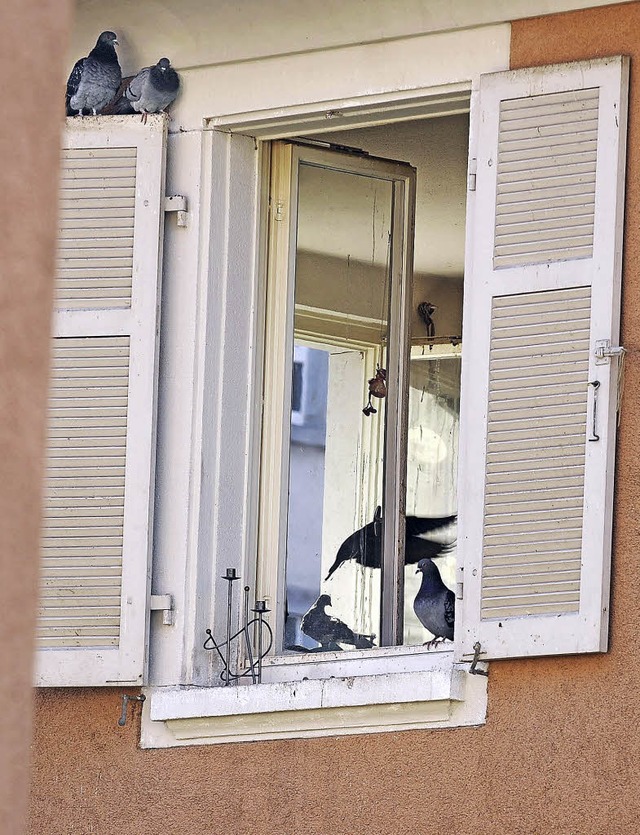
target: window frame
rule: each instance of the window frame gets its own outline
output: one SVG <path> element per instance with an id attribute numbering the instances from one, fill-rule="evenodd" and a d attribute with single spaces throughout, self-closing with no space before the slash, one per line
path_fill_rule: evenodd
<path id="1" fill-rule="evenodd" d="M 257 219 L 265 216 L 266 206 L 257 199 L 269 166 L 268 148 L 254 137 L 251 122 L 253 113 L 231 134 L 225 127 L 215 130 L 218 119 L 211 120 L 202 136 L 203 173 L 198 178 L 198 189 L 212 196 L 199 207 L 199 231 L 193 230 L 191 240 L 198 250 L 198 314 L 195 331 L 196 353 L 193 437 L 189 443 L 191 478 L 190 523 L 185 532 L 187 551 L 162 558 L 164 587 L 176 569 L 186 578 L 183 589 L 177 588 L 176 631 L 152 627 L 152 685 L 146 689 L 141 745 L 149 747 L 230 741 L 231 737 L 220 729 L 224 711 L 214 706 L 221 699 L 234 704 L 234 715 L 247 730 L 242 739 L 291 737 L 482 724 L 486 714 L 486 677 L 468 675 L 468 665 L 455 665 L 451 648 L 425 653 L 410 647 L 394 647 L 392 657 L 380 657 L 381 668 L 367 677 L 358 658 L 347 675 L 362 675 L 361 706 L 341 705 L 339 698 L 318 711 L 278 700 L 267 721 L 256 724 L 252 704 L 260 688 L 213 688 L 218 674 L 201 649 L 204 627 L 222 627 L 221 607 L 214 604 L 220 589 L 218 579 L 226 565 L 235 565 L 248 584 L 256 584 L 251 565 L 255 558 L 258 463 L 262 410 L 260 357 L 263 350 L 265 228 Z M 245 422 L 234 429 L 244 440 L 245 461 L 243 479 L 232 500 L 220 491 L 225 463 L 219 461 L 214 474 L 200 473 L 202 460 L 217 460 L 216 449 L 226 456 L 222 405 L 226 390 L 219 376 L 229 362 L 231 351 L 238 357 L 236 332 L 229 334 L 230 311 L 251 319 L 250 355 L 236 365 L 250 369 L 248 387 L 242 386 L 237 398 L 247 404 Z M 400 97 L 393 91 L 356 97 L 343 104 L 360 127 L 413 118 L 423 111 L 425 116 L 450 115 L 453 95 L 456 113 L 466 112 L 473 83 L 461 80 L 448 84 L 431 81 Z M 474 57 L 474 70 L 459 77 L 476 77 L 481 72 L 506 68 L 508 57 L 508 28 L 503 28 L 504 37 L 485 50 L 478 49 L 478 33 L 467 33 Z M 286 107 L 286 119 L 292 125 L 301 113 L 314 133 L 326 129 L 325 103 Z M 412 723 L 402 721 L 409 708 L 402 696 L 407 680 L 399 677 L 406 655 L 421 668 L 406 675 L 422 677 L 416 689 L 406 688 L 419 700 L 411 703 Z M 279 109 L 276 123 L 257 139 L 272 139 L 300 132 L 284 123 Z M 251 206 L 238 207 L 235 188 L 240 179 L 244 194 L 253 194 Z M 278 683 L 278 693 L 295 694 L 297 684 L 294 680 Z M 236 225 L 245 229 L 241 252 L 235 239 Z M 237 286 L 232 295 L 223 290 L 231 274 Z M 243 160 L 257 151 L 251 166 L 243 171 Z M 439 718 L 430 710 L 429 703 L 442 705 Z M 379 686 L 386 679 L 392 683 L 392 695 Z M 431 686 L 441 674 L 445 690 Z M 415 102 L 409 117 L 406 111 L 407 98 Z M 331 687 L 331 677 L 318 682 L 322 688 Z M 193 144 L 189 137 L 176 137 L 177 142 Z M 248 701 L 239 706 L 239 691 Z M 242 514 L 236 507 L 242 494 Z M 251 246 L 245 246 L 251 228 Z"/>
<path id="2" fill-rule="evenodd" d="M 270 183 L 269 241 L 267 286 L 266 331 L 262 434 L 263 454 L 260 478 L 259 532 L 256 598 L 266 600 L 271 610 L 277 655 L 284 630 L 284 584 L 288 499 L 290 416 L 294 321 L 294 299 L 297 217 L 298 171 L 302 164 L 388 181 L 393 189 L 393 239 L 390 266 L 391 279 L 389 314 L 397 338 L 387 342 L 387 385 L 384 435 L 385 457 L 383 475 L 384 523 L 383 565 L 381 571 L 381 646 L 402 645 L 404 589 L 404 530 L 400 521 L 404 514 L 405 492 L 409 342 L 408 327 L 412 280 L 415 189 L 415 171 L 409 165 L 364 154 L 358 155 L 299 142 L 275 142 L 270 149 L 273 176 Z"/>

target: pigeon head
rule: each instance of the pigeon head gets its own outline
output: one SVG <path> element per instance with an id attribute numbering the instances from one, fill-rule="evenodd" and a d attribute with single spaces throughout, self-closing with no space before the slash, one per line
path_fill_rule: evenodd
<path id="1" fill-rule="evenodd" d="M 157 66 L 162 72 L 166 72 L 171 67 L 169 58 L 163 57 L 157 62 Z"/>
<path id="2" fill-rule="evenodd" d="M 426 571 L 430 570 L 433 564 L 430 558 L 422 558 L 417 564 L 416 573 L 423 573 Z"/>
<path id="3" fill-rule="evenodd" d="M 316 605 L 323 607 L 330 606 L 332 605 L 330 595 L 326 594 L 321 594 L 316 601 Z"/>
<path id="4" fill-rule="evenodd" d="M 114 32 L 110 31 L 105 31 L 100 34 L 96 45 L 100 45 L 102 44 L 106 45 L 115 46 L 119 45 L 118 43 L 117 36 Z"/>

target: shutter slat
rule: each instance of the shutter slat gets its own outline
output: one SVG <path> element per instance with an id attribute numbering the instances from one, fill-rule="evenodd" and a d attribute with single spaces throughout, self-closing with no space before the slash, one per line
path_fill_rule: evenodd
<path id="1" fill-rule="evenodd" d="M 494 247 L 494 268 L 501 268 L 548 261 L 591 256 L 593 243 L 598 118 L 599 92 L 595 89 L 577 104 L 571 93 L 539 97 L 546 102 L 540 107 L 520 101 L 515 104 L 502 101 L 498 134 L 497 195 Z M 521 211 L 527 215 L 528 223 L 513 227 Z M 575 224 L 575 207 L 580 207 L 581 223 Z M 557 222 L 555 227 L 547 223 L 551 211 Z M 555 167 L 549 164 L 552 159 L 558 161 Z"/>
<path id="2" fill-rule="evenodd" d="M 68 309 L 125 309 L 130 307 L 133 270 L 137 156 L 136 148 L 122 149 L 113 148 L 92 156 L 79 156 L 72 150 L 64 150 L 60 192 L 61 227 L 57 263 L 56 306 Z M 102 282 L 109 277 L 123 279 L 105 292 L 104 285 L 96 287 L 93 282 L 97 279 Z M 73 279 L 73 293 L 69 292 L 69 279 Z M 77 233 L 78 226 L 83 229 L 82 234 Z"/>
<path id="3" fill-rule="evenodd" d="M 510 618 L 552 607 L 554 612 L 573 612 L 579 604 L 580 576 L 569 585 L 554 586 L 554 578 L 535 571 L 522 572 L 523 567 L 537 565 L 536 550 L 543 543 L 575 542 L 578 553 L 581 542 L 584 474 L 584 445 L 587 404 L 586 376 L 588 367 L 590 304 L 589 288 L 577 290 L 515 295 L 495 299 L 489 360 L 489 432 L 487 438 L 492 450 L 486 466 L 483 564 L 498 552 L 503 556 L 500 565 L 493 564 L 490 576 L 482 575 L 481 608 L 483 618 Z M 570 367 L 566 369 L 562 350 L 549 355 L 544 376 L 520 378 L 516 362 L 508 371 L 496 370 L 494 359 L 497 350 L 527 348 L 540 336 L 555 346 L 569 333 L 574 344 L 579 333 L 586 333 L 581 348 Z M 503 452 L 500 442 L 501 433 L 509 426 L 520 426 L 524 422 L 525 433 L 532 424 L 546 431 L 545 445 L 550 439 L 562 443 L 564 436 L 556 434 L 558 426 L 569 426 L 582 441 L 572 458 L 559 458 L 553 447 L 538 450 L 535 458 L 522 463 L 508 448 Z M 545 497 L 547 508 L 514 517 L 514 497 Z M 530 384 L 538 378 L 561 396 L 552 399 Z M 559 512 L 549 512 L 548 503 L 564 497 L 564 503 Z M 520 311 L 521 322 L 514 325 L 510 311 Z M 517 577 L 528 579 L 519 584 L 517 598 L 513 593 Z M 567 490 L 573 490 L 573 501 L 568 501 Z M 509 549 L 509 560 L 505 559 L 504 549 Z"/>

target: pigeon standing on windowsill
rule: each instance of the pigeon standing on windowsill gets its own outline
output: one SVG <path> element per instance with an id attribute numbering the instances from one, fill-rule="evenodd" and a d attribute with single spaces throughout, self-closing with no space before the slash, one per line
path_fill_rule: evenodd
<path id="1" fill-rule="evenodd" d="M 163 112 L 177 97 L 180 87 L 180 80 L 178 74 L 171 66 L 168 58 L 161 58 L 154 66 L 143 68 L 130 82 L 125 91 L 125 96 L 134 111 L 142 114 L 142 120 L 146 122 L 147 114 L 152 113 Z"/>
<path id="2" fill-rule="evenodd" d="M 430 558 L 418 561 L 416 573 L 422 573 L 422 582 L 413 604 L 414 611 L 420 622 L 435 637 L 425 645 L 430 647 L 446 639 L 453 640 L 454 635 L 455 603 L 454 593 L 443 583 L 439 570 Z"/>
<path id="3" fill-rule="evenodd" d="M 340 644 L 352 645 L 357 649 L 367 649 L 374 646 L 373 640 L 374 636 L 367 636 L 356 633 L 338 618 L 328 615 L 325 611 L 325 606 L 331 606 L 331 596 L 322 593 L 302 618 L 301 625 L 302 632 L 312 639 L 318 642 L 324 650 L 341 650 Z"/>
<path id="4" fill-rule="evenodd" d="M 77 61 L 68 79 L 65 100 L 67 115 L 83 115 L 85 110 L 96 116 L 113 99 L 119 87 L 122 75 L 115 48 L 118 43 L 116 34 L 110 31 L 105 31 L 100 34 L 95 46 L 88 56 Z"/>

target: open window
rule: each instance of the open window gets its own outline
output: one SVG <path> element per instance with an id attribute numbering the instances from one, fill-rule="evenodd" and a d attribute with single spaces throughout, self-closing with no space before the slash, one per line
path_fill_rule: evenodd
<path id="1" fill-rule="evenodd" d="M 454 581 L 461 338 L 461 275 L 438 276 L 426 265 L 436 237 L 419 247 L 419 269 L 413 276 L 416 170 L 411 165 L 324 143 L 272 143 L 265 402 L 260 529 L 259 591 L 273 610 L 276 656 L 342 652 L 423 643 L 435 637 L 418 621 L 412 605 L 421 583 L 415 567 L 422 558 L 441 558 L 442 574 Z M 448 196 L 442 171 L 422 172 L 433 194 L 423 185 L 419 215 L 433 210 L 434 192 L 440 185 L 445 206 L 456 203 L 458 228 L 463 229 L 466 118 L 446 119 L 462 140 L 457 172 L 451 164 Z M 424 161 L 426 154 L 414 146 L 424 122 L 387 128 L 386 135 L 396 137 L 396 146 Z M 360 142 L 379 144 L 386 131 L 379 129 L 369 138 L 366 130 L 352 133 Z M 461 237 L 452 262 L 462 263 Z M 454 250 L 451 240 L 442 248 Z"/>
<path id="2" fill-rule="evenodd" d="M 208 740 L 301 734 L 481 723 L 486 703 L 484 681 L 467 673 L 471 659 L 606 650 L 615 435 L 621 350 L 618 339 L 628 61 L 611 58 L 587 63 L 483 76 L 467 113 L 343 130 L 298 143 L 208 131 L 211 213 L 199 318 L 194 431 L 163 442 L 188 445 L 193 477 L 184 547 L 157 561 L 179 599 L 177 626 L 154 630 L 155 672 L 145 709 L 151 728 L 146 740 Z M 154 462 L 158 305 L 165 129 L 161 116 L 144 125 L 114 119 L 73 125 L 68 144 L 57 307 L 38 681 L 53 686 L 144 682 L 148 634 Z M 227 564 L 237 569 L 268 602 L 277 642 L 260 687 L 218 687 L 220 670 L 202 645 L 206 627 L 221 635 L 226 609 L 218 577 Z M 437 550 L 440 575 L 457 594 L 455 652 L 423 646 L 432 636 L 413 613 L 418 590 L 410 538 Z M 271 154 L 267 304 L 261 305 L 260 159 Z M 313 636 L 302 621 L 324 593 L 353 639 Z M 424 531 L 415 520 L 440 520 Z M 158 509 L 166 514 L 166 485 Z"/>
<path id="3" fill-rule="evenodd" d="M 384 173 L 387 162 L 336 144 L 323 149 L 276 143 L 273 155 L 269 330 L 276 330 L 281 341 L 268 343 L 265 393 L 267 450 L 276 456 L 263 458 L 262 525 L 273 526 L 260 546 L 261 586 L 276 612 L 277 653 L 358 650 L 422 643 L 429 638 L 413 614 L 412 567 L 421 555 L 439 557 L 439 573 L 457 593 L 458 654 L 465 659 L 602 650 L 606 648 L 615 418 L 619 397 L 614 370 L 622 355 L 618 342 L 627 64 L 621 58 L 501 74 L 481 78 L 469 174 L 470 208 L 465 257 L 464 377 L 460 418 L 460 350 L 463 335 L 454 302 L 463 282 L 448 281 L 444 306 L 433 294 L 440 281 L 401 270 L 432 230 L 416 223 L 415 240 L 400 243 L 399 230 L 411 230 L 411 216 L 398 216 L 399 200 Z M 306 384 L 322 404 L 315 430 L 307 435 L 290 417 L 292 358 L 298 350 L 315 359 L 315 377 L 309 359 Z M 388 143 L 398 125 L 340 134 L 338 142 L 371 150 L 371 136 Z M 328 608 L 344 641 L 314 634 L 316 614 Z M 459 488 L 456 477 L 459 431 L 462 454 Z M 276 459 L 284 464 L 278 481 L 272 481 Z M 284 404 L 277 418 L 268 410 L 273 401 Z M 387 396 L 367 399 L 380 383 Z M 280 363 L 280 388 L 275 384 L 274 363 Z M 458 578 L 450 571 L 458 550 Z"/>

